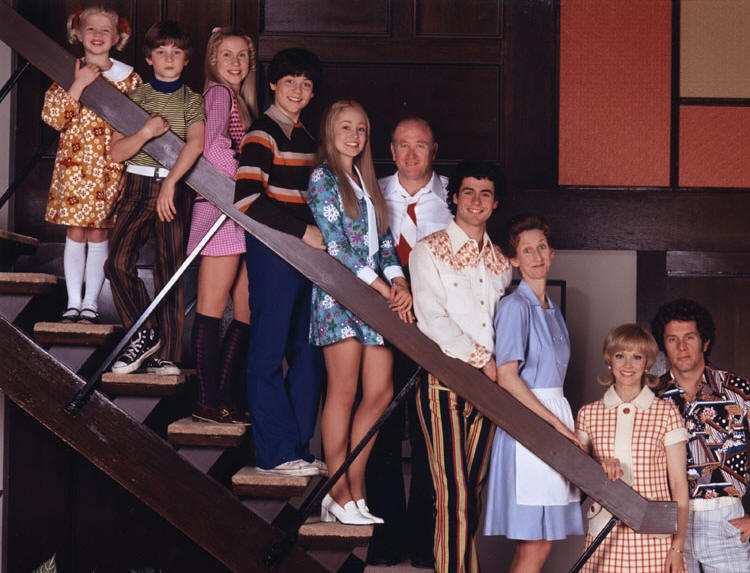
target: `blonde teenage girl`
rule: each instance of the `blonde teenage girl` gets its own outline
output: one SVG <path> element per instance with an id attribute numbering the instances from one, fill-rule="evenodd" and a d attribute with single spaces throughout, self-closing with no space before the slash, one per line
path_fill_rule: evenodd
<path id="1" fill-rule="evenodd" d="M 360 104 L 352 101 L 338 101 L 331 105 L 322 121 L 319 157 L 323 164 L 312 172 L 308 192 L 308 201 L 329 253 L 382 295 L 405 322 L 412 321 L 410 292 L 398 260 L 388 224 L 388 212 L 375 175 L 370 148 L 369 120 Z M 323 347 L 327 376 L 327 390 L 321 423 L 323 445 L 330 475 L 343 464 L 348 448 L 356 445 L 386 408 L 392 396 L 392 352 L 384 344 L 383 337 L 318 287 L 314 285 L 310 329 L 310 343 Z M 322 503 L 322 520 L 354 524 L 383 523 L 381 519 L 370 514 L 364 499 L 363 485 L 365 466 L 373 444 L 372 440 L 333 487 Z M 362 381 L 362 398 L 355 410 L 354 405 L 360 373 Z"/>
<path id="2" fill-rule="evenodd" d="M 67 307 L 60 318 L 62 322 L 98 322 L 98 298 L 104 279 L 103 265 L 107 257 L 107 231 L 112 225 L 111 214 L 123 165 L 112 161 L 110 154 L 111 126 L 79 101 L 84 89 L 102 75 L 123 93 L 128 93 L 141 84 L 142 80 L 131 67 L 109 57 L 111 48 L 123 49 L 130 35 L 129 23 L 114 11 L 103 7 L 89 7 L 70 15 L 67 22 L 68 39 L 70 43 L 81 43 L 85 58 L 76 60 L 73 83 L 67 91 L 54 82 L 46 93 L 41 118 L 60 133 L 59 142 L 45 216 L 46 221 L 67 226 L 63 262 L 68 298 Z M 85 279 L 85 295 L 81 295 Z"/>
<path id="3" fill-rule="evenodd" d="M 248 284 L 246 266 L 240 262 L 246 250 L 244 230 L 231 220 L 227 220 L 201 251 L 196 314 L 192 336 L 193 353 L 196 361 L 199 395 L 193 417 L 199 420 L 231 423 L 248 421 L 233 406 L 232 394 L 235 380 L 245 381 L 240 373 L 247 350 L 249 319 Z M 250 37 L 235 28 L 214 28 L 208 42 L 205 65 L 206 86 L 203 92 L 206 116 L 204 155 L 218 171 L 234 179 L 238 168 L 238 148 L 243 136 L 257 114 L 255 79 L 256 62 L 254 45 Z M 188 247 L 190 253 L 220 215 L 220 211 L 198 195 L 194 205 Z M 231 292 L 234 319 L 227 329 L 222 344 L 218 344 L 221 322 Z"/>

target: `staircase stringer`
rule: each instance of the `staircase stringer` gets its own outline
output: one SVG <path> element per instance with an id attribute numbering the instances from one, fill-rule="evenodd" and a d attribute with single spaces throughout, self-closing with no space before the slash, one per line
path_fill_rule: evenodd
<path id="1" fill-rule="evenodd" d="M 154 432 L 131 418 L 100 393 L 96 391 L 78 416 L 69 416 L 63 409 L 70 398 L 85 382 L 5 319 L 0 316 L 0 390 L 15 403 L 122 486 L 170 522 L 234 572 L 262 570 L 262 556 L 270 544 L 282 537 L 281 531 L 269 525 L 244 505 L 225 487 L 195 468 Z M 276 570 L 296 573 L 300 571 L 323 572 L 324 568 L 296 545 Z"/>

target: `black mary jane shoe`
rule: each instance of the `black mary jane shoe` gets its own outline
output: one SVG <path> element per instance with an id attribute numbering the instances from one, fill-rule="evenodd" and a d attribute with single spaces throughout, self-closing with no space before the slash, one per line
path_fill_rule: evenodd
<path id="1" fill-rule="evenodd" d="M 59 322 L 68 324 L 78 322 L 80 315 L 80 310 L 74 307 L 69 307 L 61 314 Z"/>
<path id="2" fill-rule="evenodd" d="M 80 311 L 79 316 L 77 322 L 81 324 L 99 324 L 100 320 L 100 315 L 98 312 L 91 309 L 84 309 Z"/>

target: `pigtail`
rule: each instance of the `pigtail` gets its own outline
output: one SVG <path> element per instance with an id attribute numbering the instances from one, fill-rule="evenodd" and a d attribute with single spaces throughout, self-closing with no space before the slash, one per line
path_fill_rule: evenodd
<path id="1" fill-rule="evenodd" d="M 66 23 L 67 35 L 67 39 L 70 44 L 74 44 L 80 41 L 78 39 L 76 33 L 80 25 L 81 16 L 83 13 L 83 9 L 79 9 L 77 12 L 70 14 L 68 18 Z"/>
<path id="2" fill-rule="evenodd" d="M 131 28 L 129 20 L 123 16 L 117 16 L 117 20 L 116 24 L 120 38 L 119 42 L 116 44 L 115 49 L 119 51 L 123 50 L 127 44 L 128 41 L 131 36 Z"/>

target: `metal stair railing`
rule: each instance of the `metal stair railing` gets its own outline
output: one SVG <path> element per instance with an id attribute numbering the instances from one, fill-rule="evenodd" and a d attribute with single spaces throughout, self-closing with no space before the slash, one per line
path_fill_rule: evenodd
<path id="1" fill-rule="evenodd" d="M 234 183 L 218 172 L 202 157 L 184 181 L 230 218 L 369 324 L 403 352 L 472 404 L 483 414 L 634 530 L 644 533 L 673 533 L 676 525 L 676 504 L 672 502 L 648 501 L 621 481 L 611 482 L 596 462 L 476 369 L 463 362 L 446 356 L 412 324 L 404 324 L 390 311 L 380 295 L 325 252 L 311 248 L 296 238 L 267 227 L 244 215 L 232 205 Z M 72 83 L 74 58 L 16 13 L 10 6 L 0 2 L 0 39 L 27 58 L 33 65 L 65 87 Z M 84 91 L 81 101 L 105 119 L 117 130 L 127 135 L 138 130 L 148 116 L 144 111 L 100 77 Z M 184 142 L 169 132 L 145 144 L 144 150 L 168 168 L 174 163 Z"/>

